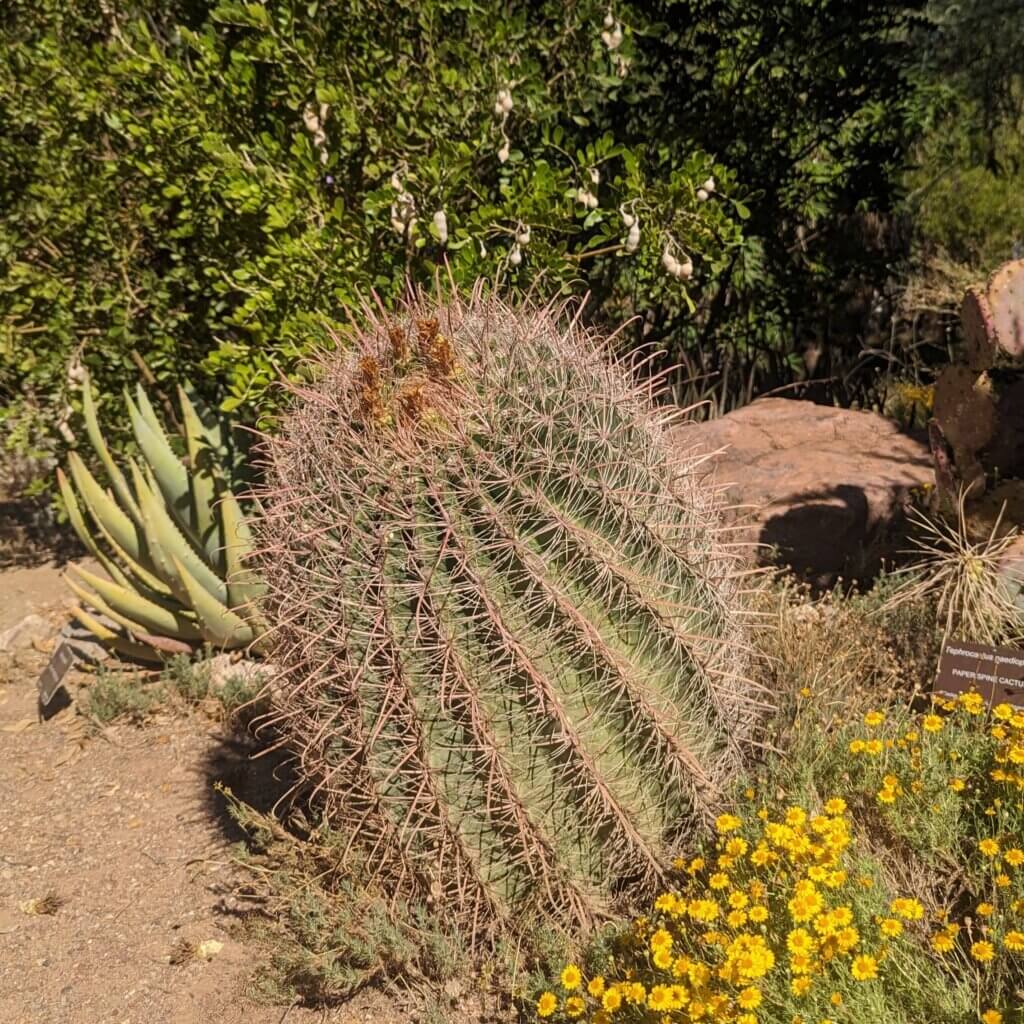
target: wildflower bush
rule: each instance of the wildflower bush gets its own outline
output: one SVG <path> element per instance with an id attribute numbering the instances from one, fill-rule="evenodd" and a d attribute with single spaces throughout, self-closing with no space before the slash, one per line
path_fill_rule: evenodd
<path id="1" fill-rule="evenodd" d="M 979 693 L 939 699 L 925 711 L 871 709 L 860 719 L 826 730 L 808 690 L 799 713 L 804 736 L 799 758 L 770 764 L 755 785 L 740 792 L 735 812 L 718 817 L 716 835 L 694 858 L 676 863 L 676 875 L 648 913 L 576 964 L 566 964 L 558 980 L 536 995 L 535 1014 L 543 1019 L 607 1022 L 615 1020 L 770 1022 L 982 1021 L 986 1024 L 1021 1020 L 1024 952 L 1024 712 L 1004 703 L 990 710 Z"/>

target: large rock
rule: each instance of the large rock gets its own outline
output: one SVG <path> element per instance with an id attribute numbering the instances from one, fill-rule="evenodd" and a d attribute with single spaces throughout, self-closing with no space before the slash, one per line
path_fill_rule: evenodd
<path id="1" fill-rule="evenodd" d="M 881 560 L 902 546 L 902 519 L 912 490 L 935 482 L 928 445 L 907 435 L 882 416 L 779 398 L 765 398 L 716 420 L 682 425 L 673 431 L 673 441 L 680 450 L 708 453 L 709 484 L 722 486 L 740 524 L 737 539 L 752 542 L 759 562 L 783 562 L 818 584 L 827 585 L 837 577 L 862 578 L 876 572 Z"/>

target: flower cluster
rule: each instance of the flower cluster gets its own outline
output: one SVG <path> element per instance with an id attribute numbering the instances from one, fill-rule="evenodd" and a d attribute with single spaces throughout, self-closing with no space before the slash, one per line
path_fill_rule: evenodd
<path id="1" fill-rule="evenodd" d="M 954 700 L 940 698 L 922 715 L 874 709 L 827 741 L 835 762 L 820 769 L 835 796 L 825 800 L 795 800 L 779 788 L 772 799 L 760 799 L 748 788 L 735 811 L 718 817 L 715 837 L 696 857 L 675 862 L 675 885 L 657 897 L 649 915 L 635 920 L 604 960 L 594 959 L 587 974 L 576 964 L 566 965 L 557 984 L 538 995 L 537 1016 L 609 1024 L 619 1020 L 801 1024 L 871 1019 L 903 998 L 908 987 L 964 993 L 961 1004 L 987 1024 L 1001 1024 L 1024 972 L 1024 803 L 1024 712 L 1002 703 L 990 711 L 980 694 L 968 693 Z M 912 893 L 892 891 L 893 870 L 880 867 L 873 847 L 881 834 L 895 848 L 958 865 L 949 883 L 950 907 L 936 901 L 941 884 Z"/>

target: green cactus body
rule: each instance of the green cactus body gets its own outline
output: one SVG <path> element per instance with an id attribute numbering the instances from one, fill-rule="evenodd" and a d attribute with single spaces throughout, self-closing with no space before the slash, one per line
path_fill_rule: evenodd
<path id="1" fill-rule="evenodd" d="M 262 591 L 251 570 L 242 565 L 252 544 L 226 469 L 225 431 L 198 399 L 179 389 L 185 427 L 188 464 L 179 459 L 142 387 L 126 401 L 143 464 L 131 460 L 127 476 L 114 463 L 98 426 L 90 381 L 85 380 L 82 404 L 88 435 L 113 489 L 104 491 L 76 452 L 69 457 L 70 480 L 58 469 L 58 483 L 72 526 L 91 555 L 99 562 L 108 579 L 74 568 L 69 573 L 67 584 L 84 605 L 73 610 L 76 618 L 104 642 L 125 656 L 156 661 L 169 654 L 188 652 L 203 642 L 227 649 L 243 647 L 256 641 L 259 622 L 252 604 Z"/>
<path id="2" fill-rule="evenodd" d="M 297 753 L 299 770 L 324 796 L 329 816 L 407 896 L 437 902 L 477 935 L 513 925 L 536 909 L 567 923 L 592 921 L 607 911 L 617 880 L 654 886 L 689 833 L 712 813 L 761 705 L 742 676 L 746 631 L 740 569 L 723 538 L 714 498 L 687 459 L 670 459 L 651 402 L 578 326 L 560 327 L 551 311 L 517 312 L 480 299 L 444 308 L 437 320 L 416 309 L 401 325 L 370 322 L 353 352 L 328 358 L 317 389 L 302 394 L 281 435 L 267 441 L 267 490 L 255 529 L 267 584 L 273 660 L 282 670 L 276 720 Z"/>

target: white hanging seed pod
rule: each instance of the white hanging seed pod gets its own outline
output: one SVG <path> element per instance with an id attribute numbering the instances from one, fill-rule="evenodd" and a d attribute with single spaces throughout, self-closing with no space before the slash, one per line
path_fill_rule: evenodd
<path id="1" fill-rule="evenodd" d="M 715 180 L 713 176 L 709 176 L 703 184 L 702 187 L 708 194 L 714 193 L 716 188 Z"/>
<path id="2" fill-rule="evenodd" d="M 696 195 L 699 201 L 704 202 L 709 198 L 709 193 L 702 187 L 697 189 Z"/>
<path id="3" fill-rule="evenodd" d="M 442 245 L 446 245 L 448 238 L 448 228 L 446 214 L 443 209 L 439 209 L 434 214 L 432 220 L 440 242 Z"/>
<path id="4" fill-rule="evenodd" d="M 498 158 L 500 163 L 503 164 L 507 161 L 510 155 L 510 149 L 508 141 L 505 140 L 497 153 Z"/>
<path id="5" fill-rule="evenodd" d="M 509 255 L 509 262 L 514 266 L 518 267 L 522 261 L 522 252 L 518 243 L 513 246 L 513 247 Z"/>
<path id="6" fill-rule="evenodd" d="M 594 186 L 598 186 L 600 182 L 600 171 L 595 167 L 591 167 L 589 171 L 590 180 Z"/>
<path id="7" fill-rule="evenodd" d="M 688 280 L 693 274 L 693 262 L 688 258 L 681 264 L 677 264 L 678 268 L 677 276 Z"/>
<path id="8" fill-rule="evenodd" d="M 500 115 L 508 114 L 512 111 L 514 104 L 510 90 L 506 88 L 498 89 L 495 106 L 496 113 Z"/>
<path id="9" fill-rule="evenodd" d="M 678 276 L 680 265 L 667 246 L 662 255 L 661 262 L 666 271 L 673 276 Z"/>
<path id="10" fill-rule="evenodd" d="M 486 259 L 487 255 L 488 255 L 486 247 L 482 239 L 479 242 L 479 254 L 482 259 Z"/>
<path id="11" fill-rule="evenodd" d="M 638 222 L 634 221 L 629 228 L 626 243 L 626 250 L 631 253 L 636 251 L 639 245 L 640 239 L 640 228 Z"/>
<path id="12" fill-rule="evenodd" d="M 516 236 L 516 240 L 519 245 L 524 246 L 529 244 L 531 236 L 531 231 L 529 225 L 528 225 L 519 230 Z"/>
<path id="13" fill-rule="evenodd" d="M 605 29 L 601 34 L 601 39 L 609 51 L 614 51 L 621 45 L 623 38 L 622 30 L 620 25 L 616 23 L 613 29 Z"/>
<path id="14" fill-rule="evenodd" d="M 623 209 L 620 205 L 620 213 L 622 217 L 623 223 L 626 228 L 631 228 L 636 221 L 635 215 L 627 210 Z"/>
<path id="15" fill-rule="evenodd" d="M 599 204 L 597 196 L 588 191 L 586 204 L 588 209 L 592 210 L 597 208 Z"/>
<path id="16" fill-rule="evenodd" d="M 394 171 L 391 176 L 390 181 L 391 187 L 397 192 L 403 192 L 403 186 L 397 171 Z"/>
<path id="17" fill-rule="evenodd" d="M 604 18 L 603 24 L 606 29 L 611 29 L 615 24 L 615 19 L 613 14 L 610 9 L 606 14 Z"/>

